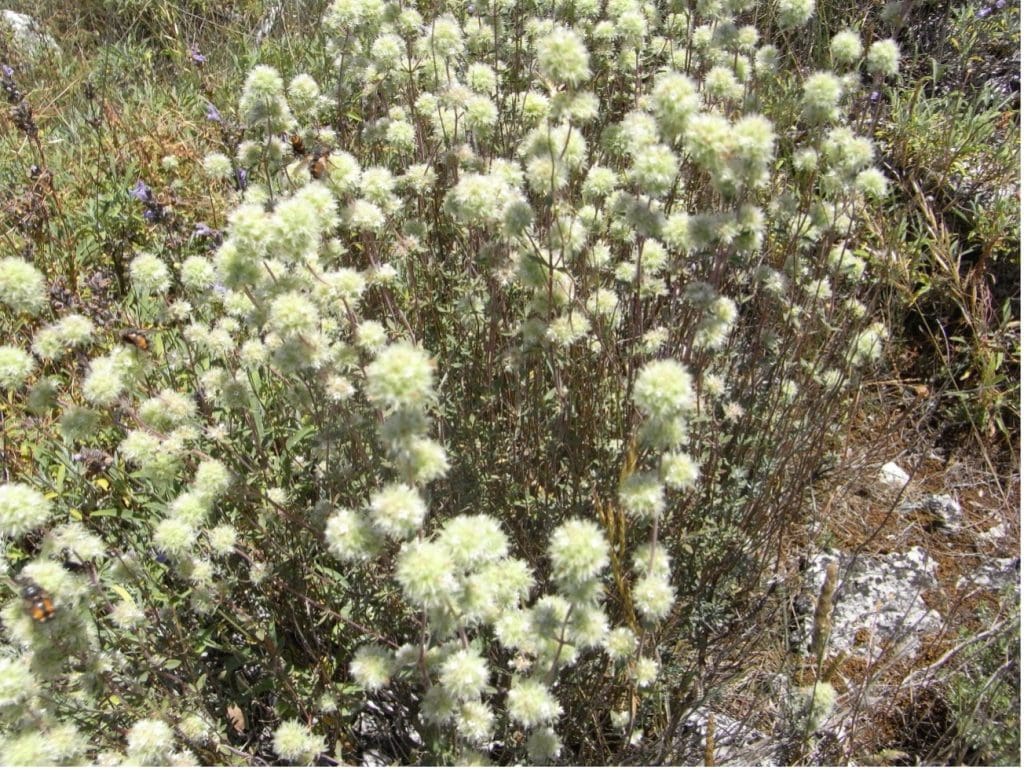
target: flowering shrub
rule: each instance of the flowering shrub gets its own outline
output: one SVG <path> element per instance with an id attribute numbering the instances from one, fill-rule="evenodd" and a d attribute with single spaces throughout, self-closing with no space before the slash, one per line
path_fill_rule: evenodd
<path id="1" fill-rule="evenodd" d="M 0 320 L 10 343 L 0 348 L 0 382 L 7 404 L 50 414 L 54 430 L 21 479 L 0 484 L 0 527 L 11 594 L 1 614 L 6 642 L 0 665 L 0 760 L 153 764 L 354 759 L 376 732 L 400 761 L 665 762 L 678 720 L 726 675 L 725 652 L 754 620 L 781 534 L 802 523 L 802 494 L 843 418 L 861 370 L 881 355 L 886 335 L 863 302 L 876 257 L 862 225 L 888 189 L 858 115 L 870 83 L 898 75 L 898 47 L 839 30 L 819 71 L 787 70 L 785 62 L 815 10 L 812 0 L 782 1 L 759 30 L 751 0 L 441 3 L 436 15 L 382 0 L 334 0 L 323 17 L 331 69 L 320 77 L 255 66 L 238 99 L 239 143 L 201 163 L 211 186 L 240 187 L 219 244 L 178 261 L 154 248 L 129 261 L 126 309 L 139 331 L 112 336 L 82 316 L 48 311 L 43 273 L 18 257 L 0 260 Z M 49 618 L 26 612 L 24 587 L 36 585 L 53 605 Z M 59 366 L 73 350 L 89 353 L 82 366 Z"/>

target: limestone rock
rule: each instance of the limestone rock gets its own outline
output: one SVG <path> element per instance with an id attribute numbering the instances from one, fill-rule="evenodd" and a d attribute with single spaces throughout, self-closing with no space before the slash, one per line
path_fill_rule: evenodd
<path id="1" fill-rule="evenodd" d="M 968 575 L 963 575 L 958 580 L 956 588 L 960 589 L 969 584 L 980 587 L 999 591 L 1007 585 L 1016 585 L 1019 593 L 1020 571 L 1020 556 L 1011 558 L 997 558 L 987 561 Z"/>
<path id="2" fill-rule="evenodd" d="M 907 485 L 910 480 L 909 474 L 894 462 L 889 462 L 882 466 L 879 472 L 878 478 L 881 483 L 891 487 L 901 488 Z"/>
<path id="3" fill-rule="evenodd" d="M 1 10 L 0 15 L 0 32 L 9 32 L 12 44 L 20 54 L 29 58 L 34 58 L 44 53 L 59 53 L 60 49 L 54 38 L 44 31 L 37 21 L 28 15 L 9 10 Z"/>
<path id="4" fill-rule="evenodd" d="M 912 500 L 900 505 L 900 511 L 923 511 L 931 517 L 930 526 L 948 533 L 955 533 L 961 529 L 963 522 L 963 514 L 961 506 L 952 496 L 944 494 L 930 494 L 918 500 Z"/>
<path id="5" fill-rule="evenodd" d="M 941 616 L 925 604 L 922 593 L 938 586 L 936 575 L 937 564 L 922 548 L 915 546 L 905 553 L 854 556 L 843 552 L 829 550 L 812 558 L 807 574 L 808 583 L 815 594 L 821 589 L 828 562 L 839 561 L 839 583 L 835 594 L 831 633 L 828 645 L 830 652 L 846 651 L 851 654 L 877 656 L 885 649 L 891 652 L 894 648 L 915 649 L 921 635 L 936 631 L 941 627 Z M 805 638 L 811 638 L 809 629 Z"/>

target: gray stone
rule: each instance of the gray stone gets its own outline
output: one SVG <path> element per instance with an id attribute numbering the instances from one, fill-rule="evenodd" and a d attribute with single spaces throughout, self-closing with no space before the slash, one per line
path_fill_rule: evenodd
<path id="1" fill-rule="evenodd" d="M 364 747 L 360 762 L 361 766 L 375 767 L 399 764 L 397 757 L 405 756 L 405 751 L 409 746 L 422 747 L 423 743 L 422 738 L 409 722 L 407 707 L 397 704 L 397 698 L 391 697 L 379 701 L 372 699 L 367 700 L 355 724 L 355 729 Z M 385 696 L 391 695 L 388 691 L 384 691 Z"/>
<path id="2" fill-rule="evenodd" d="M 715 723 L 714 738 L 714 765 L 723 766 L 772 767 L 781 764 L 776 754 L 779 748 L 777 740 L 752 726 L 722 713 L 700 708 L 686 718 L 681 726 L 684 739 L 681 747 L 683 754 L 682 759 L 688 764 L 699 764 L 703 757 L 704 745 L 709 714 L 713 714 Z"/>
<path id="3" fill-rule="evenodd" d="M 1015 585 L 1019 593 L 1020 557 L 996 558 L 987 561 L 968 575 L 964 575 L 959 578 L 957 584 L 958 589 L 970 585 L 993 590 L 1000 590 L 1009 585 Z"/>
<path id="4" fill-rule="evenodd" d="M 937 631 L 942 623 L 940 614 L 926 606 L 921 593 L 937 586 L 936 564 L 922 548 L 915 546 L 905 553 L 853 557 L 849 554 L 836 551 L 827 551 L 813 557 L 805 579 L 815 595 L 820 592 L 828 562 L 839 561 L 838 585 L 835 593 L 831 632 L 828 645 L 831 652 L 845 651 L 851 654 L 877 657 L 883 649 L 911 651 L 917 648 L 921 634 Z M 809 627 L 805 638 L 812 638 Z M 863 635 L 858 642 L 858 631 Z"/>
<path id="5" fill-rule="evenodd" d="M 952 496 L 943 494 L 930 494 L 918 500 L 912 500 L 902 504 L 899 510 L 906 511 L 923 511 L 931 517 L 931 526 L 949 533 L 955 533 L 961 529 L 963 522 L 963 514 L 961 506 Z"/>
<path id="6" fill-rule="evenodd" d="M 0 26 L 5 27 L 4 31 L 9 31 L 12 43 L 20 54 L 30 58 L 34 58 L 46 52 L 59 54 L 60 49 L 53 37 L 46 33 L 36 21 L 30 16 L 10 10 L 1 10 L 0 15 Z"/>
<path id="7" fill-rule="evenodd" d="M 949 532 L 959 531 L 963 522 L 963 513 L 960 504 L 950 495 L 939 494 L 927 495 L 923 500 L 920 507 L 932 514 L 938 527 Z"/>
<path id="8" fill-rule="evenodd" d="M 393 759 L 373 749 L 362 752 L 360 765 L 364 767 L 386 767 L 395 763 Z"/>
<path id="9" fill-rule="evenodd" d="M 998 545 L 1007 537 L 1008 531 L 1004 523 L 1000 523 L 979 535 L 978 540 L 986 544 Z"/>

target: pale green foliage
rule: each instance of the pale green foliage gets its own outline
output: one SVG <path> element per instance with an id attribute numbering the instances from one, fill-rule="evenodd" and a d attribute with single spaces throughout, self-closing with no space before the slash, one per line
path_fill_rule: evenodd
<path id="1" fill-rule="evenodd" d="M 163 720 L 151 719 L 142 719 L 135 723 L 128 732 L 127 739 L 127 749 L 129 761 L 143 765 L 159 765 L 166 764 L 174 747 L 174 735 L 172 729 Z"/>
<path id="2" fill-rule="evenodd" d="M 863 47 L 859 33 L 852 30 L 842 30 L 834 35 L 830 43 L 830 50 L 834 63 L 841 65 L 851 65 L 857 61 L 863 53 Z"/>
<path id="3" fill-rule="evenodd" d="M 53 517 L 52 504 L 41 494 L 30 486 L 20 483 L 7 483 L 0 486 L 0 532 L 6 537 L 18 537 L 43 525 Z"/>
<path id="4" fill-rule="evenodd" d="M 883 77 L 892 77 L 898 74 L 900 53 L 897 43 L 891 39 L 876 41 L 869 47 L 866 58 L 866 65 L 868 72 Z"/>
<path id="5" fill-rule="evenodd" d="M 0 262 L 0 301 L 13 312 L 35 315 L 42 309 L 46 300 L 46 293 L 43 274 L 33 265 L 23 260 L 12 257 L 5 257 Z"/>
<path id="6" fill-rule="evenodd" d="M 433 396 L 433 365 L 424 351 L 409 344 L 399 342 L 384 349 L 367 368 L 367 397 L 374 403 L 388 410 L 403 408 L 422 408 Z"/>
<path id="7" fill-rule="evenodd" d="M 0 660 L 0 708 L 10 707 L 34 696 L 38 690 L 38 685 L 26 661 L 13 659 L 4 658 Z"/>
<path id="8" fill-rule="evenodd" d="M 303 764 L 310 764 L 315 757 L 326 749 L 323 738 L 315 735 L 304 725 L 295 720 L 286 720 L 278 726 L 273 735 L 273 749 L 280 758 L 292 763 Z"/>
<path id="9" fill-rule="evenodd" d="M 22 386 L 35 369 L 35 363 L 28 353 L 12 346 L 4 345 L 0 347 L 0 388 L 8 390 L 16 390 Z"/>
<path id="10" fill-rule="evenodd" d="M 813 14 L 815 10 L 815 4 L 814 0 L 779 0 L 777 12 L 779 25 L 783 28 L 791 28 L 801 26 L 807 22 Z"/>
<path id="11" fill-rule="evenodd" d="M 802 714 L 806 721 L 804 728 L 809 734 L 819 729 L 831 714 L 835 707 L 838 695 L 831 683 L 818 681 L 809 686 L 800 689 L 798 693 Z"/>
<path id="12" fill-rule="evenodd" d="M 529 728 L 550 723 L 561 713 L 561 709 L 546 686 L 539 681 L 526 679 L 514 682 L 508 691 L 508 709 L 510 717 L 516 722 L 524 727 Z"/>
<path id="13" fill-rule="evenodd" d="M 377 690 L 387 685 L 393 672 L 395 663 L 392 655 L 384 648 L 378 645 L 368 645 L 359 649 L 353 658 L 350 667 L 350 672 L 355 681 L 367 690 Z"/>

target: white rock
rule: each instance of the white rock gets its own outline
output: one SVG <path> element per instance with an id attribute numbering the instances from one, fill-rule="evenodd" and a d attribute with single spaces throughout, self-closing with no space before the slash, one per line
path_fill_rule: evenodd
<path id="1" fill-rule="evenodd" d="M 934 527 L 949 533 L 955 533 L 961 529 L 963 522 L 963 511 L 956 499 L 946 494 L 930 494 L 918 499 L 911 499 L 900 505 L 899 510 L 904 511 L 923 511 L 931 517 L 930 527 Z"/>
<path id="2" fill-rule="evenodd" d="M 978 568 L 970 573 L 959 578 L 956 587 L 960 590 L 969 584 L 987 589 L 1000 590 L 1007 585 L 1015 585 L 1019 591 L 1020 557 L 1011 558 L 996 558 L 985 562 Z"/>
<path id="3" fill-rule="evenodd" d="M 700 707 L 682 722 L 680 734 L 683 739 L 681 759 L 687 764 L 697 765 L 702 760 L 709 715 L 713 715 L 715 723 L 714 744 L 714 758 L 716 766 L 774 767 L 780 764 L 777 754 L 780 742 L 742 720 L 738 720 L 728 715 Z"/>
<path id="4" fill-rule="evenodd" d="M 858 556 L 854 561 L 848 553 L 826 551 L 813 558 L 807 572 L 807 580 L 815 597 L 820 591 L 827 564 L 838 559 L 839 584 L 835 594 L 829 649 L 835 652 L 846 650 L 855 654 L 877 656 L 883 648 L 903 648 L 911 651 L 917 647 L 919 636 L 941 628 L 941 616 L 924 603 L 921 593 L 937 586 L 937 564 L 922 548 L 915 546 L 907 552 L 872 556 Z M 858 640 L 858 632 L 862 629 L 867 630 L 866 639 Z"/>
<path id="5" fill-rule="evenodd" d="M 374 749 L 369 749 L 364 751 L 361 757 L 361 766 L 366 767 L 386 767 L 392 765 L 395 761 Z"/>
<path id="6" fill-rule="evenodd" d="M 21 54 L 30 57 L 34 57 L 45 51 L 59 53 L 60 49 L 53 37 L 43 31 L 40 25 L 30 16 L 10 10 L 1 10 L 0 15 L 3 25 L 9 29 L 13 44 Z"/>
<path id="7" fill-rule="evenodd" d="M 910 475 L 894 462 L 889 462 L 882 466 L 879 472 L 878 478 L 880 482 L 889 486 L 902 488 L 908 484 L 910 480 Z"/>
<path id="8" fill-rule="evenodd" d="M 1004 523 L 1001 523 L 994 526 L 988 530 L 982 533 L 978 537 L 979 540 L 986 543 L 997 544 L 1003 540 L 1007 535 L 1007 529 Z"/>

